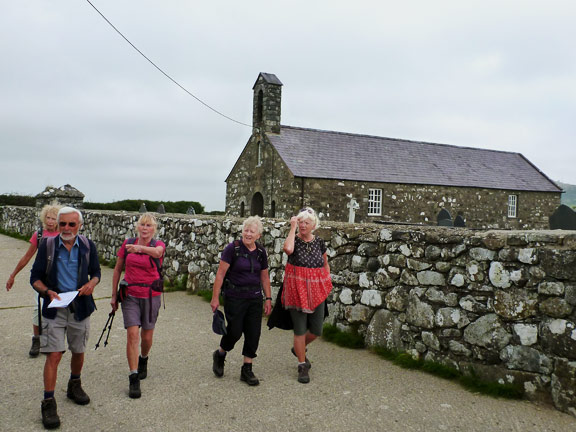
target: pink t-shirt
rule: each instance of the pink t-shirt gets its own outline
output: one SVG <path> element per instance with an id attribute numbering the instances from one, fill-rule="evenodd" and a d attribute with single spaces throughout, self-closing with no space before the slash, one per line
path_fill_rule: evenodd
<path id="1" fill-rule="evenodd" d="M 139 283 L 150 284 L 155 280 L 159 279 L 160 276 L 155 263 L 148 254 L 134 253 L 127 253 L 126 248 L 127 240 L 125 240 L 118 252 L 118 257 L 125 259 L 125 274 L 124 278 L 128 284 Z M 147 286 L 134 286 L 130 285 L 127 289 L 127 294 L 139 298 L 148 298 L 150 294 L 150 288 Z M 161 240 L 156 240 L 156 247 L 160 245 L 165 253 L 165 245 Z M 152 296 L 157 296 L 161 294 L 160 292 L 152 291 Z M 162 256 L 160 263 L 164 260 Z M 149 242 L 146 246 L 150 246 Z"/>
<path id="2" fill-rule="evenodd" d="M 58 235 L 59 235 L 59 231 L 51 231 L 43 230 L 42 235 L 43 238 L 54 237 Z M 36 248 L 38 247 L 38 243 L 37 238 L 38 232 L 36 231 L 30 239 L 29 242 L 35 246 Z"/>

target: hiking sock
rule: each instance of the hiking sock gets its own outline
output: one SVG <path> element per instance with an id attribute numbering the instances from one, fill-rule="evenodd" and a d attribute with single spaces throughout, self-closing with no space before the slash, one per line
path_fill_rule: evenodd
<path id="1" fill-rule="evenodd" d="M 80 379 L 81 377 L 81 375 L 79 375 L 71 374 L 70 377 L 70 379 Z"/>
<path id="2" fill-rule="evenodd" d="M 130 370 L 130 374 L 132 374 L 136 373 L 137 375 L 138 371 L 139 370 Z"/>
<path id="3" fill-rule="evenodd" d="M 44 391 L 44 399 L 54 398 L 55 391 Z"/>

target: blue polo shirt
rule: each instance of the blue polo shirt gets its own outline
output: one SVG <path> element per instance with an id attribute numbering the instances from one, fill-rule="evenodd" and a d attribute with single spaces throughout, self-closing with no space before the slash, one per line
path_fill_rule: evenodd
<path id="1" fill-rule="evenodd" d="M 66 292 L 78 290 L 78 283 L 79 263 L 78 259 L 79 255 L 79 248 L 78 237 L 76 236 L 74 244 L 70 252 L 69 252 L 59 236 L 58 239 L 57 269 L 58 287 L 61 292 Z"/>

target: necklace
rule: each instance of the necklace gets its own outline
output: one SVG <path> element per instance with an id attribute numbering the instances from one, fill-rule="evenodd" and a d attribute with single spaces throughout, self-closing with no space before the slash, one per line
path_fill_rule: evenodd
<path id="1" fill-rule="evenodd" d="M 299 237 L 304 246 L 305 249 L 308 254 L 310 254 L 312 250 L 312 243 L 314 242 L 315 238 L 316 237 L 312 236 L 311 240 L 304 240 L 304 239 Z"/>

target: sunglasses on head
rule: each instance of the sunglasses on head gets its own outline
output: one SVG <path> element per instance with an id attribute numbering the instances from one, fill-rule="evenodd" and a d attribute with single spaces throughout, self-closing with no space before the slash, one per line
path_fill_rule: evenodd
<path id="1" fill-rule="evenodd" d="M 67 225 L 72 228 L 76 227 L 77 223 L 78 222 L 66 222 L 63 221 L 59 222 L 59 224 L 60 227 L 65 227 Z"/>
<path id="2" fill-rule="evenodd" d="M 304 212 L 306 212 L 310 214 L 314 214 L 314 211 L 310 208 L 306 207 L 301 209 L 300 209 L 299 213 Z"/>

